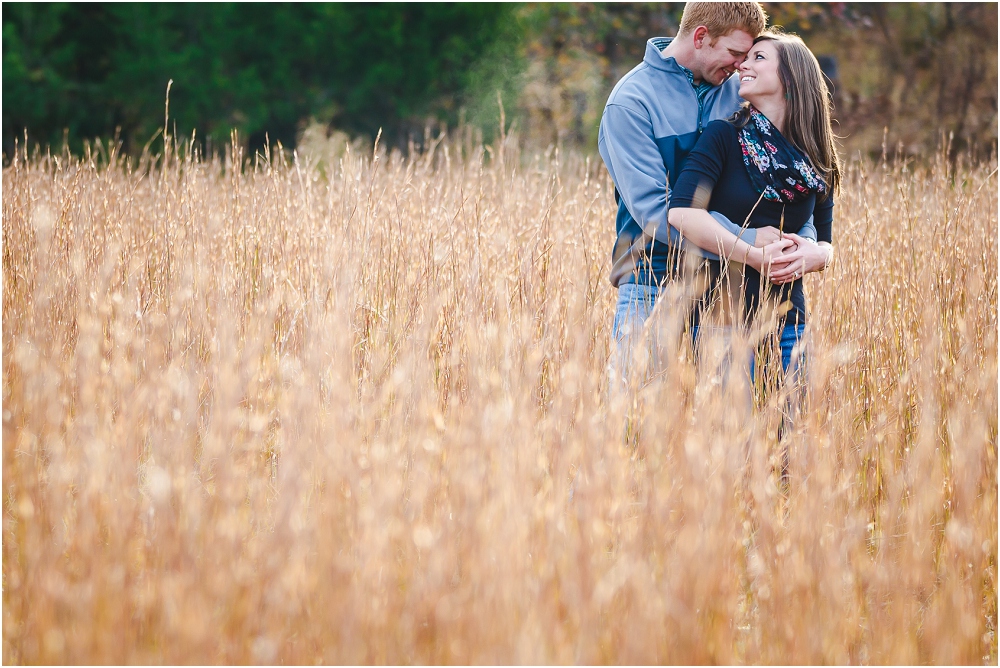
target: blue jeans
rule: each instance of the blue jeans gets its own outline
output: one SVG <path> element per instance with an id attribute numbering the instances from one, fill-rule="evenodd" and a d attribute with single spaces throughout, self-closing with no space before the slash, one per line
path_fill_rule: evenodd
<path id="1" fill-rule="evenodd" d="M 656 286 L 635 284 L 621 284 L 618 289 L 618 297 L 612 331 L 613 337 L 618 347 L 619 353 L 626 357 L 631 358 L 630 351 L 622 351 L 623 347 L 633 344 L 651 314 L 661 290 Z"/>
<path id="2" fill-rule="evenodd" d="M 805 324 L 786 324 L 782 330 L 779 342 L 783 375 L 789 375 L 789 369 L 793 362 L 792 373 L 795 378 L 799 378 L 802 372 L 805 354 L 801 346 L 796 350 L 805 335 Z M 755 360 L 752 359 L 750 369 L 751 379 L 755 373 Z"/>
<path id="3" fill-rule="evenodd" d="M 625 381 L 636 360 L 636 346 L 641 339 L 646 325 L 662 292 L 658 286 L 640 284 L 621 284 L 618 289 L 618 297 L 612 330 L 615 346 L 615 360 L 611 365 L 615 376 Z M 798 377 L 804 356 L 804 351 L 794 349 L 803 340 L 805 325 L 785 325 L 782 331 L 779 343 L 781 354 L 783 374 L 787 374 L 794 357 L 796 362 L 792 372 Z M 656 370 L 665 364 L 670 341 L 673 337 L 670 332 L 684 326 L 679 318 L 673 327 L 664 332 L 662 327 L 651 328 L 646 334 L 645 352 L 649 354 L 652 368 Z M 697 346 L 700 328 L 695 326 L 692 330 L 692 343 Z M 755 359 L 750 359 L 750 375 L 752 379 L 755 372 Z"/>
<path id="4" fill-rule="evenodd" d="M 618 289 L 618 297 L 612 329 L 614 343 L 609 371 L 614 382 L 624 385 L 637 362 L 637 353 L 647 352 L 649 365 L 655 369 L 662 360 L 662 347 L 656 329 L 645 332 L 645 327 L 660 296 L 660 287 L 649 285 L 628 283 L 620 285 Z M 638 346 L 641 340 L 646 344 L 641 351 Z"/>
<path id="5" fill-rule="evenodd" d="M 689 323 L 689 313 L 692 302 L 680 292 L 670 290 L 671 283 L 661 288 L 653 285 L 628 283 L 620 285 L 612 330 L 614 341 L 613 359 L 609 369 L 622 385 L 627 384 L 630 373 L 638 373 L 643 381 L 666 371 L 674 359 L 685 328 Z M 670 299 L 669 303 L 651 321 L 656 304 L 663 299 Z"/>

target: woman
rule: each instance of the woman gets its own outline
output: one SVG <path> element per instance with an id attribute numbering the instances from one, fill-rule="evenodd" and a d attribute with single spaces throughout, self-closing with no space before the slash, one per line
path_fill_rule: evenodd
<path id="1" fill-rule="evenodd" d="M 839 189 L 840 169 L 832 134 L 829 97 L 818 62 L 799 37 L 769 32 L 757 38 L 739 72 L 741 84 L 739 94 L 747 102 L 731 119 L 709 122 L 671 192 L 668 221 L 690 242 L 745 266 L 742 291 L 744 314 L 748 320 L 766 304 L 788 311 L 778 318 L 783 370 L 787 371 L 795 344 L 802 338 L 806 317 L 802 278 L 804 274 L 825 269 L 832 262 L 832 231 L 833 193 Z M 761 248 L 748 244 L 718 224 L 707 210 L 717 211 L 734 221 L 745 221 L 752 228 L 775 227 L 782 232 L 772 245 Z M 814 217 L 818 243 L 804 239 L 797 234 L 810 216 Z M 760 278 L 763 272 L 771 283 Z"/>

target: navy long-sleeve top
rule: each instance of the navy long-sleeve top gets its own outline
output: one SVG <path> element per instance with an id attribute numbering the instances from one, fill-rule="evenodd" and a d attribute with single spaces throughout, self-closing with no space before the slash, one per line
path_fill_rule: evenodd
<path id="1" fill-rule="evenodd" d="M 764 200 L 754 187 L 746 170 L 736 127 L 728 121 L 718 119 L 708 124 L 684 166 L 671 193 L 669 208 L 699 208 L 720 212 L 737 224 L 747 223 L 748 228 L 775 227 L 785 232 L 798 233 L 812 214 L 818 241 L 832 242 L 833 195 L 822 199 L 813 194 L 799 202 L 788 204 Z M 767 297 L 781 303 L 790 302 L 785 324 L 804 324 L 807 315 L 801 278 L 780 287 L 764 280 Z M 761 274 L 747 265 L 744 274 L 746 316 L 752 316 L 757 310 L 761 293 Z M 713 276 L 718 276 L 719 262 L 709 266 Z"/>

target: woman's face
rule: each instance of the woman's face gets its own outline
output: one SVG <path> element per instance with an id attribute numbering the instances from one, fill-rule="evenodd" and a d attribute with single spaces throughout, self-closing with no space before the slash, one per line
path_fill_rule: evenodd
<path id="1" fill-rule="evenodd" d="M 778 71 L 779 65 L 779 57 L 776 46 L 772 41 L 764 40 L 752 46 L 745 61 L 740 65 L 740 82 L 739 95 L 756 106 L 755 101 L 773 97 L 782 100 L 785 93 Z"/>

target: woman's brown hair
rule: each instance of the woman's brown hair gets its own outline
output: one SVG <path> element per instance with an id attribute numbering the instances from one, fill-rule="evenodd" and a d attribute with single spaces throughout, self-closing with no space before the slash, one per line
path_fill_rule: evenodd
<path id="1" fill-rule="evenodd" d="M 754 40 L 754 44 L 765 40 L 774 43 L 779 56 L 778 73 L 785 91 L 786 103 L 785 120 L 782 135 L 807 155 L 828 186 L 831 193 L 839 190 L 840 180 L 840 165 L 832 129 L 832 102 L 822 71 L 816 58 L 801 39 L 795 35 L 770 31 L 760 35 Z M 736 126 L 743 127 L 749 119 L 749 110 L 746 106 L 737 113 Z"/>

